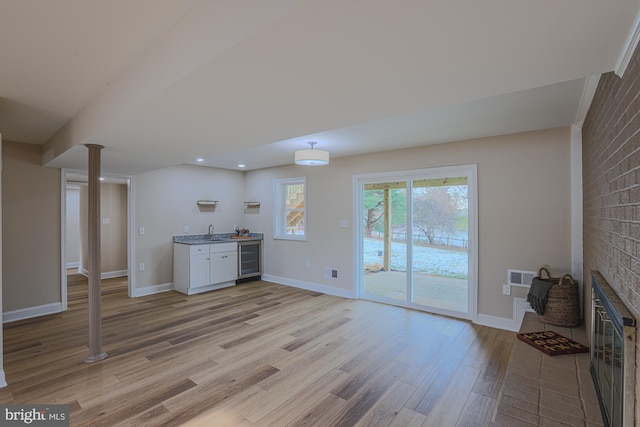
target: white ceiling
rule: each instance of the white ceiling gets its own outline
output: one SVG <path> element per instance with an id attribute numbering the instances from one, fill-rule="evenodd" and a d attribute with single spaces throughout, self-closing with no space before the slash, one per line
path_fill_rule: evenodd
<path id="1" fill-rule="evenodd" d="M 235 169 L 240 161 L 252 169 L 292 163 L 294 150 L 308 148 L 306 142 L 312 140 L 335 157 L 568 125 L 575 122 L 587 77 L 614 70 L 640 10 L 640 0 L 566 0 L 562 1 L 452 0 L 150 0 L 0 0 L 0 132 L 5 140 L 43 144 L 43 164 L 80 170 L 86 169 L 86 143 L 103 144 L 103 171 L 115 174 L 131 174 L 205 158 L 204 165 Z"/>

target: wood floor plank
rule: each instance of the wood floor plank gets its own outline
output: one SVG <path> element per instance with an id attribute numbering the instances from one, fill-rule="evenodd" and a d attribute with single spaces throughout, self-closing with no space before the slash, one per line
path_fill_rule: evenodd
<path id="1" fill-rule="evenodd" d="M 457 422 L 456 426 L 462 427 L 474 424 L 479 425 L 489 425 L 497 400 L 471 391 L 469 398 L 468 398 Z"/>
<path id="2" fill-rule="evenodd" d="M 387 392 L 398 379 L 409 367 L 401 362 L 394 361 L 389 363 L 387 367 L 371 375 L 371 381 L 367 382 L 359 391 L 348 400 L 335 424 L 336 427 L 346 427 L 355 425 L 368 411 L 370 411 Z"/>
<path id="3" fill-rule="evenodd" d="M 186 427 L 213 427 L 211 426 L 220 427 L 252 427 L 255 425 L 237 414 L 220 413 L 214 412 L 216 413 L 204 413 L 190 420 L 183 425 Z"/>
<path id="4" fill-rule="evenodd" d="M 400 410 L 398 414 L 392 421 L 389 425 L 389 427 L 431 427 L 425 424 L 427 417 L 424 415 L 404 407 Z M 473 424 L 469 425 L 473 427 Z"/>
<path id="5" fill-rule="evenodd" d="M 218 404 L 204 411 L 195 417 L 188 420 L 182 425 L 189 426 L 218 426 L 222 427 L 227 426 L 232 427 L 245 425 L 252 426 L 252 422 L 248 420 L 242 415 L 242 411 L 253 404 L 256 399 L 260 399 L 266 392 L 256 385 L 252 385 L 244 390 L 237 393 L 225 399 Z"/>
<path id="6" fill-rule="evenodd" d="M 252 420 L 248 419 L 246 415 L 251 408 L 255 407 L 256 403 L 269 398 L 269 393 L 259 386 L 254 384 L 242 391 L 228 398 L 211 408 L 205 411 L 196 418 L 203 419 L 215 420 L 219 417 L 223 419 L 234 419 L 241 420 L 245 424 L 253 424 Z M 192 420 L 190 420 L 186 423 L 190 425 Z M 209 425 L 217 425 L 217 423 L 213 423 Z"/>
<path id="7" fill-rule="evenodd" d="M 304 393 L 307 388 L 312 387 L 318 382 L 322 383 L 324 377 L 337 370 L 337 366 L 345 360 L 346 356 L 335 352 L 329 352 L 324 357 L 316 359 L 314 363 L 310 364 L 302 362 L 296 365 L 292 365 L 283 371 L 281 370 L 275 374 L 261 382 L 259 386 L 267 392 L 267 399 L 256 400 L 249 410 L 242 414 L 248 419 L 255 422 L 261 421 L 262 418 L 273 411 L 280 411 L 280 407 L 287 402 Z M 349 377 L 346 374 L 344 378 Z"/>
<path id="8" fill-rule="evenodd" d="M 317 325 L 310 325 L 312 329 L 294 336 L 296 339 L 282 348 L 288 351 L 294 351 L 323 335 L 331 332 L 352 320 L 351 319 L 344 317 L 338 319 L 329 321 L 323 324 Z"/>
<path id="9" fill-rule="evenodd" d="M 314 405 L 288 424 L 288 426 L 293 427 L 320 426 L 335 426 L 336 421 L 339 417 L 342 410 L 346 405 L 346 402 L 342 399 L 328 392 L 317 404 Z"/>
<path id="10" fill-rule="evenodd" d="M 512 343 L 507 341 L 496 340 L 489 350 L 486 364 L 473 387 L 472 391 L 496 399 L 500 390 L 500 386 L 505 375 L 509 360 Z"/>
<path id="11" fill-rule="evenodd" d="M 310 351 L 303 357 L 299 357 L 295 362 L 284 365 L 277 361 L 271 365 L 277 367 L 280 371 L 270 378 L 262 382 L 260 386 L 264 389 L 268 391 L 277 393 L 279 389 L 284 393 L 287 388 L 290 392 L 299 388 L 301 384 L 309 383 L 322 376 L 328 371 L 335 369 L 345 361 L 348 356 L 334 350 L 343 340 L 339 337 L 335 338 L 329 337 L 330 339 L 320 342 L 316 347 L 310 347 Z M 299 379 L 304 379 L 303 383 Z"/>
<path id="12" fill-rule="evenodd" d="M 369 382 L 391 363 L 403 364 L 401 366 L 410 366 L 396 361 L 394 357 L 401 349 L 395 347 L 391 348 L 386 348 L 381 346 L 385 351 L 373 355 L 367 364 L 361 364 L 358 368 L 354 368 L 349 371 L 342 367 L 340 368 L 352 374 L 349 380 L 335 389 L 333 393 L 346 400 L 350 399 L 362 390 L 363 386 Z"/>
<path id="13" fill-rule="evenodd" d="M 419 387 L 408 403 L 407 407 L 417 412 L 428 415 L 439 400 L 460 363 L 463 358 L 464 354 L 457 350 L 451 348 L 445 352 L 429 375 Z"/>
<path id="14" fill-rule="evenodd" d="M 471 392 L 472 387 L 480 373 L 478 369 L 466 366 L 460 366 L 455 372 L 441 396 L 431 410 L 428 415 L 426 423 L 428 425 L 455 426 L 460 416 L 460 408 L 464 406 Z"/>
<path id="15" fill-rule="evenodd" d="M 163 405 L 157 405 L 149 409 L 133 416 L 116 424 L 119 427 L 137 427 L 160 426 L 170 421 L 173 415 Z"/>
<path id="16" fill-rule="evenodd" d="M 170 292 L 132 299 L 127 297 L 127 279 L 117 278 L 103 281 L 102 291 L 104 348 L 110 357 L 92 364 L 83 363 L 88 351 L 88 318 L 87 285 L 83 276 L 68 281 L 69 309 L 63 313 L 4 324 L 5 372 L 9 386 L 0 390 L 1 403 L 60 403 L 70 405 L 71 425 L 156 426 L 325 426 L 432 425 L 458 421 L 458 425 L 483 426 L 495 406 L 494 392 L 500 389 L 515 334 L 472 324 L 468 322 L 370 302 L 346 299 L 261 281 L 191 296 Z"/>
<path id="17" fill-rule="evenodd" d="M 232 396 L 243 391 L 276 373 L 277 369 L 267 365 L 260 365 L 245 370 L 241 373 L 232 377 L 225 381 L 215 381 L 200 386 L 191 393 L 184 393 L 177 402 L 180 402 L 179 409 L 175 410 L 170 410 L 173 414 L 172 420 L 164 425 L 169 426 L 179 426 L 191 419 L 202 414 Z M 202 394 L 206 394 L 209 398 L 205 400 L 197 398 Z"/>
<path id="18" fill-rule="evenodd" d="M 101 404 L 96 405 L 82 411 L 74 416 L 74 425 L 95 427 L 108 426 L 112 426 L 118 423 L 145 412 L 166 400 L 196 387 L 195 383 L 189 379 L 185 379 L 175 383 L 171 383 L 159 382 L 148 388 L 140 388 L 129 393 L 119 396 L 107 401 L 105 405 Z M 105 406 L 112 408 L 109 412 L 103 410 Z"/>
<path id="19" fill-rule="evenodd" d="M 397 418 L 409 399 L 416 392 L 416 386 L 400 381 L 396 381 L 392 386 L 381 398 L 358 422 L 355 426 L 364 427 L 389 426 Z"/>
<path id="20" fill-rule="evenodd" d="M 218 354 L 226 352 L 217 345 L 220 339 L 214 335 L 208 334 L 190 340 L 174 344 L 169 348 L 146 353 L 145 358 L 150 361 L 162 361 L 175 359 L 177 361 L 190 355 L 197 357 L 202 354 L 202 349 L 205 348 L 207 349 L 206 357 L 214 357 Z"/>
<path id="21" fill-rule="evenodd" d="M 242 413 L 246 418 L 252 421 L 257 425 L 270 426 L 281 426 L 288 425 L 294 420 L 301 416 L 309 408 L 318 404 L 320 397 L 328 395 L 330 390 L 339 383 L 346 380 L 349 374 L 338 369 L 333 369 L 328 372 L 299 391 L 293 394 L 293 396 L 275 407 L 272 403 L 277 390 L 273 392 L 267 392 L 266 399 L 261 399 Z"/>

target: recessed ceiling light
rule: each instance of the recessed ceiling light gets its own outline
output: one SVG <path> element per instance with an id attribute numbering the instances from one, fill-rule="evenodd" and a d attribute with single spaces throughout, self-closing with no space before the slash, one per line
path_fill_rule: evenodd
<path id="1" fill-rule="evenodd" d="M 197 158 L 196 161 L 199 162 L 203 162 L 204 160 L 204 158 Z"/>
<path id="2" fill-rule="evenodd" d="M 244 164 L 239 164 L 237 165 L 239 168 L 243 168 L 247 166 Z"/>
<path id="3" fill-rule="evenodd" d="M 103 177 L 99 177 L 100 182 L 101 181 L 104 181 L 106 179 Z"/>

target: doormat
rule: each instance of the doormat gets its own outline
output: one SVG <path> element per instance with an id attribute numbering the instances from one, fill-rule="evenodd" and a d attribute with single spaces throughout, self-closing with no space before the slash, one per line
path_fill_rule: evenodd
<path id="1" fill-rule="evenodd" d="M 552 331 L 541 331 L 543 332 L 523 333 L 517 335 L 518 339 L 551 356 L 566 354 L 583 353 L 589 352 L 589 347 L 583 345 L 575 341 L 560 335 Z"/>

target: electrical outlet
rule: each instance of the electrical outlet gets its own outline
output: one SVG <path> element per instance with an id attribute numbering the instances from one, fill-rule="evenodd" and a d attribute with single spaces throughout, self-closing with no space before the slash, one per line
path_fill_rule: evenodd
<path id="1" fill-rule="evenodd" d="M 144 263 L 140 263 L 139 266 L 139 271 L 141 272 L 145 271 L 145 265 Z"/>
<path id="2" fill-rule="evenodd" d="M 183 232 L 185 233 L 189 233 L 189 227 L 188 225 L 184 225 L 183 228 Z"/>
<path id="3" fill-rule="evenodd" d="M 143 236 L 145 234 L 145 230 L 144 227 L 140 226 L 138 229 L 138 235 Z"/>
<path id="4" fill-rule="evenodd" d="M 502 291 L 503 295 L 510 295 L 511 293 L 511 286 L 507 284 L 503 284 L 503 289 Z"/>

